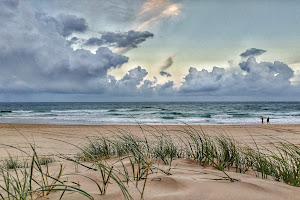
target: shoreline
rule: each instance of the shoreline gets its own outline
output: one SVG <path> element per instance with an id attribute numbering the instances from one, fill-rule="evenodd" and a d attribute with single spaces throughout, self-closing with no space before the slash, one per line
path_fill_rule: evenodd
<path id="1" fill-rule="evenodd" d="M 6 127 L 12 126 L 23 127 L 49 127 L 47 128 L 56 127 L 62 127 L 60 128 L 69 127 L 83 127 L 81 128 L 88 127 L 100 127 L 98 128 L 105 127 L 157 127 L 183 127 L 187 126 L 194 127 L 212 128 L 217 127 L 230 127 L 247 128 L 245 127 L 253 128 L 260 127 L 266 128 L 271 127 L 269 128 L 280 127 L 299 127 L 300 129 L 300 124 L 247 124 L 141 124 L 143 123 L 137 124 L 54 124 L 38 123 L 40 124 L 32 123 L 1 123 L 0 121 L 0 130 L 1 132 L 1 128 Z"/>
<path id="2" fill-rule="evenodd" d="M 101 124 L 85 123 L 87 124 L 79 123 L 29 123 L 19 122 L 21 123 L 15 122 L 11 122 L 13 123 L 7 122 L 0 122 L 0 125 L 6 124 L 25 125 L 40 125 L 61 126 L 265 126 L 294 126 L 300 126 L 300 123 L 269 123 L 271 124 L 263 123 L 265 124 L 259 123 L 232 123 L 233 124 L 225 123 L 216 123 L 218 124 L 210 123 L 176 123 L 178 124 L 172 123 L 105 123 Z"/>

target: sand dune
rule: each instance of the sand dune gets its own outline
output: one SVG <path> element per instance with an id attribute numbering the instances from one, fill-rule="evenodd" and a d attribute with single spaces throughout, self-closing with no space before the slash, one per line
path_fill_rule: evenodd
<path id="1" fill-rule="evenodd" d="M 241 173 L 236 173 L 233 169 L 226 173 L 231 177 L 238 181 L 230 182 L 222 171 L 219 171 L 210 166 L 205 168 L 192 160 L 186 159 L 175 159 L 170 170 L 171 175 L 166 175 L 155 171 L 148 176 L 145 190 L 144 199 L 159 200 L 168 199 L 172 200 L 191 199 L 286 199 L 299 199 L 300 195 L 300 189 L 281 182 L 274 181 L 272 177 L 263 180 L 261 177 L 256 177 L 255 173 L 250 171 L 245 174 Z M 44 155 L 55 155 L 59 154 L 70 155 L 74 155 L 79 151 L 74 146 L 52 139 L 57 139 L 69 142 L 76 145 L 82 145 L 85 141 L 85 136 L 97 136 L 101 135 L 112 136 L 112 132 L 120 128 L 128 130 L 137 135 L 143 136 L 143 134 L 138 126 L 86 126 L 48 125 L 0 124 L 0 135 L 2 144 L 17 146 L 26 151 L 30 148 L 24 137 L 35 143 L 39 152 Z M 202 129 L 209 134 L 214 134 L 225 133 L 238 141 L 251 144 L 253 141 L 252 136 L 260 146 L 267 146 L 270 144 L 264 139 L 266 135 L 286 140 L 298 145 L 300 144 L 300 125 L 238 125 L 234 126 L 194 126 L 195 129 Z M 106 195 L 100 195 L 96 185 L 91 181 L 83 177 L 74 175 L 67 179 L 80 184 L 80 188 L 88 192 L 96 199 L 124 199 L 124 198 L 118 186 L 114 181 L 110 181 Z M 91 177 L 95 180 L 101 182 L 101 178 L 99 173 L 79 166 L 76 167 L 72 162 L 57 159 L 57 162 L 49 164 L 49 168 L 54 175 L 59 169 L 62 163 L 64 167 L 64 174 L 75 173 L 79 173 Z M 16 151 L 5 146 L 1 145 L 0 154 L 2 160 L 8 156 L 7 151 L 14 156 L 25 156 Z M 154 129 L 167 130 L 172 135 L 178 134 L 178 130 L 181 130 L 187 127 L 181 126 L 155 126 Z M 134 199 L 140 199 L 140 194 L 133 184 L 129 183 L 128 189 Z M 84 199 L 81 195 L 74 193 L 68 193 L 62 199 Z M 60 193 L 54 193 L 49 196 L 50 199 L 59 199 Z M 143 126 L 144 130 L 149 134 L 154 127 Z M 160 167 L 164 169 L 169 167 L 161 163 Z M 120 163 L 113 166 L 117 168 L 122 168 Z M 128 160 L 124 160 L 124 165 L 130 165 Z M 142 189 L 143 179 L 139 184 L 139 188 Z M 106 161 L 113 162 L 113 159 Z"/>

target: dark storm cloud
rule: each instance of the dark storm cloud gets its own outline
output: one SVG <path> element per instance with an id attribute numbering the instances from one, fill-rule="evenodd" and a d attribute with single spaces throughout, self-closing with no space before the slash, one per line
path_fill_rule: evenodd
<path id="1" fill-rule="evenodd" d="M 61 14 L 56 18 L 62 23 L 63 27 L 62 31 L 62 35 L 65 37 L 69 36 L 74 32 L 84 33 L 87 30 L 88 26 L 86 21 L 84 18 L 80 18 L 74 15 L 71 15 Z"/>
<path id="2" fill-rule="evenodd" d="M 61 18 L 64 24 L 55 18 L 40 13 L 36 13 L 25 1 L 21 1 L 12 9 L 10 4 L 1 2 L 0 10 L 10 15 L 0 15 L 0 23 L 4 28 L 0 30 L 0 68 L 1 72 L 0 77 L 0 92 L 16 92 L 20 93 L 41 92 L 64 93 L 103 93 L 107 88 L 107 71 L 111 68 L 116 68 L 129 61 L 128 57 L 114 53 L 106 47 L 101 47 L 94 54 L 87 50 L 79 49 L 75 51 L 70 47 L 69 43 L 63 35 L 67 35 L 73 31 L 85 31 L 85 21 L 74 16 L 65 15 Z M 61 34 L 60 30 L 65 30 L 67 34 Z M 66 25 L 61 29 L 62 24 Z M 76 37 L 72 39 L 76 42 Z M 80 19 L 78 24 L 77 19 Z"/>
<path id="3" fill-rule="evenodd" d="M 83 32 L 88 28 L 84 19 L 71 15 L 61 15 L 56 18 L 42 13 L 38 13 L 23 1 L 19 1 L 13 9 L 11 4 L 1 2 L 1 14 L 6 13 L 10 15 L 0 15 L 0 23 L 5 29 L 0 29 L 0 69 L 2 73 L 0 75 L 0 90 L 2 94 L 7 93 L 18 93 L 22 94 L 33 93 L 80 94 L 104 94 L 113 96 L 122 94 L 130 96 L 144 93 L 146 90 L 140 89 L 137 85 L 143 85 L 144 78 L 149 73 L 140 67 L 135 68 L 131 70 L 120 80 L 116 80 L 115 77 L 107 75 L 109 68 L 118 68 L 128 61 L 128 57 L 114 53 L 106 47 L 99 48 L 94 54 L 87 50 L 82 49 L 74 50 L 69 45 L 81 40 L 76 37 L 66 40 L 65 36 L 69 36 L 74 32 Z M 105 41 L 113 44 L 119 47 L 135 47 L 146 39 L 154 35 L 148 32 L 140 32 L 128 31 L 130 32 L 113 34 L 104 32 L 103 37 Z M 153 93 L 153 82 L 149 90 Z"/>
<path id="4" fill-rule="evenodd" d="M 163 71 L 161 71 L 160 74 L 162 76 L 171 77 L 171 74 Z"/>
<path id="5" fill-rule="evenodd" d="M 74 33 L 85 33 L 88 28 L 87 22 L 84 18 L 80 18 L 74 15 L 69 15 L 61 14 L 56 17 L 52 17 L 47 15 L 44 13 L 35 12 L 35 18 L 41 22 L 47 23 L 48 25 L 55 26 L 58 33 L 66 38 Z"/>
<path id="6" fill-rule="evenodd" d="M 104 32 L 101 37 L 106 43 L 115 45 L 117 47 L 130 47 L 135 48 L 141 43 L 145 41 L 146 41 L 147 38 L 151 38 L 154 37 L 154 34 L 147 31 L 134 31 L 133 30 L 126 32 L 122 33 L 108 32 Z"/>
<path id="7" fill-rule="evenodd" d="M 77 37 L 73 37 L 72 36 L 71 41 L 75 42 L 79 40 Z"/>
<path id="8" fill-rule="evenodd" d="M 257 56 L 261 55 L 266 52 L 267 52 L 266 50 L 254 48 L 249 48 L 251 49 L 248 49 L 244 52 L 241 54 L 240 55 L 240 56 L 246 58 L 244 57 Z"/>
<path id="9" fill-rule="evenodd" d="M 70 45 L 75 44 L 79 43 L 77 42 L 81 40 L 80 39 L 76 37 L 72 37 L 72 38 L 68 40 L 68 44 Z"/>
<path id="10" fill-rule="evenodd" d="M 88 39 L 85 43 L 85 45 L 90 46 L 100 46 L 106 43 L 101 39 L 93 37 L 93 38 Z"/>
<path id="11" fill-rule="evenodd" d="M 146 39 L 154 37 L 154 34 L 147 31 L 136 31 L 130 30 L 132 31 L 124 32 L 102 32 L 102 34 L 100 38 L 92 38 L 88 39 L 85 43 L 85 45 L 90 46 L 97 46 L 106 45 L 121 48 L 137 48 L 139 44 L 140 44 L 145 41 L 146 41 Z"/>

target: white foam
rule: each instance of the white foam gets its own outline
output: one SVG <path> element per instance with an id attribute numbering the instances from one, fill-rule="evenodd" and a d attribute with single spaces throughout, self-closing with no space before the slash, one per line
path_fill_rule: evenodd
<path id="1" fill-rule="evenodd" d="M 14 110 L 16 111 L 12 111 L 12 113 L 32 113 L 34 111 L 30 110 L 29 111 L 23 110 Z"/>
<path id="2" fill-rule="evenodd" d="M 136 122 L 150 124 L 181 124 L 185 123 L 190 124 L 257 124 L 261 123 L 261 117 L 270 117 L 270 122 L 277 124 L 300 124 L 300 112 L 298 108 L 293 110 L 289 107 L 286 109 L 282 108 L 279 112 L 279 108 L 275 107 L 274 111 L 266 110 L 259 110 L 255 107 L 254 110 L 239 110 L 229 106 L 221 109 L 219 106 L 201 107 L 186 106 L 178 107 L 174 106 L 172 107 L 166 106 L 164 111 L 161 107 L 154 107 L 145 109 L 133 106 L 130 104 L 129 108 L 122 107 L 117 109 L 118 105 L 106 106 L 101 109 L 89 109 L 90 107 L 81 107 L 86 109 L 78 110 L 74 109 L 64 110 L 53 109 L 48 111 L 43 112 L 31 110 L 16 110 L 10 113 L 0 113 L 0 122 L 34 123 L 63 124 L 136 124 Z M 173 114 L 177 112 L 183 114 L 181 115 Z M 242 116 L 238 117 L 240 113 Z"/>

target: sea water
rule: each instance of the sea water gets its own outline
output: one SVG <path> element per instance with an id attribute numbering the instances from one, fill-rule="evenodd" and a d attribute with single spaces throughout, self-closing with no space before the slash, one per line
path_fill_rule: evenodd
<path id="1" fill-rule="evenodd" d="M 92 103 L 65 103 L 0 103 L 0 111 L 12 111 L 10 112 L 0 112 L 0 123 L 26 123 L 49 124 L 138 124 L 136 123 L 145 124 L 257 124 L 261 123 L 261 117 L 265 118 L 269 117 L 272 124 L 300 124 L 300 102 L 163 102 L 139 103 L 135 102 L 109 103 L 98 102 Z"/>

